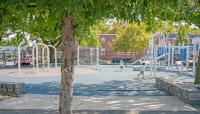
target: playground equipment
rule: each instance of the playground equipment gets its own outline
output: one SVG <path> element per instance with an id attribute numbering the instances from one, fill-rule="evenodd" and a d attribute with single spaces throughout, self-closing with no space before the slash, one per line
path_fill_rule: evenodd
<path id="1" fill-rule="evenodd" d="M 198 53 L 200 49 L 200 43 L 182 43 L 176 44 L 168 42 L 166 42 L 166 39 L 164 34 L 159 32 L 152 35 L 149 40 L 149 46 L 147 50 L 146 56 L 138 60 L 139 61 L 143 61 L 146 63 L 144 67 L 149 68 L 150 72 L 151 75 L 155 76 L 156 71 L 161 70 L 176 72 L 180 72 L 178 73 L 189 75 L 189 73 L 192 73 L 193 77 L 195 74 L 195 70 L 197 59 Z"/>
<path id="2" fill-rule="evenodd" d="M 54 56 L 55 64 L 55 68 L 57 68 L 57 51 L 55 47 L 51 45 L 48 45 L 49 48 L 53 48 L 54 50 Z"/>
<path id="3" fill-rule="evenodd" d="M 181 44 L 177 45 L 176 45 L 169 43 L 168 44 L 164 46 L 165 45 L 157 45 L 156 49 L 157 48 L 161 48 L 165 50 L 165 52 L 164 53 L 168 55 L 168 60 L 166 61 L 168 65 L 166 66 L 168 66 L 167 70 L 173 70 L 171 71 L 175 70 L 174 66 L 177 66 L 177 69 L 181 72 L 179 73 L 183 74 L 184 68 L 185 66 L 186 74 L 188 75 L 190 64 L 190 63 L 194 64 L 192 66 L 192 70 L 193 74 L 195 73 L 195 69 L 196 57 L 197 56 L 196 53 L 197 53 L 196 48 L 197 46 L 193 44 L 192 45 L 190 44 L 184 44 L 184 43 L 180 45 Z M 158 58 L 157 60 L 156 58 L 155 65 L 155 69 L 157 69 Z"/>
<path id="4" fill-rule="evenodd" d="M 41 61 L 42 63 L 41 64 L 44 69 L 45 63 L 45 49 L 46 51 L 46 58 L 47 68 L 49 71 L 50 65 L 50 55 L 49 48 L 53 48 L 54 49 L 55 61 L 55 68 L 57 68 L 57 54 L 56 49 L 55 47 L 51 45 L 47 45 L 43 43 L 34 43 L 32 42 L 33 45 L 26 45 L 26 42 L 24 41 L 22 41 L 18 46 L 18 65 L 17 63 L 18 69 L 18 73 L 21 74 L 21 69 L 22 71 L 21 67 L 22 63 L 21 65 L 22 62 L 20 62 L 24 59 L 21 59 L 22 46 L 24 46 L 25 44 L 25 48 L 30 47 L 28 48 L 32 48 L 31 54 L 32 52 L 30 64 L 31 62 L 33 67 L 34 72 L 38 73 L 39 67 L 40 67 L 39 64 L 39 56 L 40 54 L 42 59 Z M 40 46 L 42 49 L 43 50 L 39 50 Z M 41 55 L 40 53 L 41 51 Z"/>

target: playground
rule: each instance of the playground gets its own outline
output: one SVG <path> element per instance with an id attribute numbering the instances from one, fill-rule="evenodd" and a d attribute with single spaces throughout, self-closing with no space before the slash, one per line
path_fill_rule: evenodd
<path id="1" fill-rule="evenodd" d="M 75 67 L 74 88 L 74 94 L 77 95 L 106 95 L 105 92 L 101 92 L 107 90 L 108 95 L 112 93 L 109 89 L 119 91 L 115 94 L 112 95 L 135 95 L 134 91 L 131 93 L 132 90 L 141 90 L 137 88 L 142 88 L 140 93 L 142 94 L 146 94 L 146 90 L 152 91 L 152 95 L 161 95 L 167 95 L 167 93 L 161 91 L 155 87 L 155 78 L 164 76 L 164 78 L 168 78 L 175 81 L 177 80 L 184 81 L 191 83 L 194 81 L 195 71 L 197 61 L 198 53 L 200 49 L 199 43 L 195 43 L 187 44 L 184 43 L 180 44 L 174 44 L 167 42 L 164 34 L 159 32 L 154 34 L 150 37 L 148 47 L 147 47 L 145 56 L 141 58 L 130 63 L 126 63 L 122 60 L 117 64 L 102 64 L 100 56 L 100 52 L 98 47 L 94 48 L 88 48 L 81 49 L 78 45 L 77 51 Z M 29 84 L 52 80 L 49 82 L 56 81 L 57 94 L 59 93 L 60 71 L 59 55 L 55 47 L 51 45 L 46 45 L 42 43 L 34 43 L 36 42 L 28 43 L 22 41 L 18 47 L 11 47 L 9 48 L 1 47 L 1 53 L 3 53 L 2 62 L 3 63 L 0 70 L 1 72 L 0 77 L 2 81 L 22 82 L 27 83 L 27 80 Z M 9 50 L 10 51 L 15 51 L 11 55 L 4 53 Z M 91 87 L 82 85 L 81 84 L 94 84 L 94 89 L 92 85 Z M 12 61 L 13 65 L 5 64 L 8 60 Z M 6 59 L 8 55 L 14 59 Z M 88 92 L 86 93 L 78 92 L 81 90 Z M 129 92 L 121 92 L 121 89 L 128 91 Z M 88 53 L 79 53 L 83 50 Z M 138 85 L 146 85 L 141 87 Z M 91 91 L 89 90 L 99 90 L 97 91 Z M 81 54 L 86 54 L 82 57 Z M 50 52 L 51 48 L 53 51 Z M 83 86 L 84 89 L 80 88 Z M 8 66 L 12 66 L 11 68 Z M 30 89 L 26 89 L 29 91 Z"/>
<path id="2" fill-rule="evenodd" d="M 164 77 L 170 79 L 174 81 L 187 82 L 193 82 L 194 78 L 190 76 L 180 76 L 175 73 L 169 73 L 161 71 L 156 73 L 156 76 L 154 77 L 152 76 L 150 71 L 145 71 L 144 77 L 138 75 L 141 71 L 135 71 L 130 67 L 125 67 L 121 72 L 120 65 L 109 65 L 93 66 L 87 65 L 89 66 L 83 65 L 85 66 L 75 66 L 74 87 L 74 94 L 79 96 L 94 95 L 100 96 L 103 95 L 109 96 L 110 95 L 120 95 L 124 96 L 129 95 L 134 95 L 138 96 L 147 95 L 157 95 L 155 96 L 169 95 L 169 94 L 161 90 L 155 86 L 155 77 L 160 77 Z M 47 94 L 52 92 L 58 95 L 59 94 L 60 76 L 60 68 L 52 68 L 48 71 L 41 70 L 37 74 L 33 72 L 25 73 L 29 71 L 23 69 L 21 75 L 17 75 L 17 70 L 13 69 L 1 70 L 0 79 L 2 81 L 22 82 L 26 83 L 27 87 L 27 91 L 32 93 L 36 92 L 38 94 L 42 93 Z"/>
<path id="3" fill-rule="evenodd" d="M 87 114 L 200 114 L 200 15 L 199 11 L 200 7 L 200 0 L 134 0 L 26 0 L 2 0 L 0 7 L 0 94 L 0 114 Z"/>
<path id="4" fill-rule="evenodd" d="M 158 32 L 151 35 L 148 45 L 146 49 L 146 54 L 142 57 L 133 61 L 126 59 L 119 58 L 115 58 L 112 60 L 116 59 L 114 62 L 107 61 L 102 59 L 100 55 L 101 52 L 98 46 L 95 48 L 82 48 L 78 47 L 76 51 L 76 65 L 89 65 L 93 66 L 104 65 L 111 65 L 122 64 L 129 67 L 140 69 L 143 67 L 146 71 L 150 71 L 151 76 L 155 76 L 156 71 L 162 71 L 175 72 L 181 75 L 188 75 L 193 76 L 195 75 L 195 71 L 198 55 L 200 48 L 200 42 L 180 43 L 176 44 L 171 42 L 167 42 L 164 34 Z M 36 42 L 27 43 L 23 40 L 18 47 L 1 47 L 0 50 L 1 55 L 0 60 L 0 69 L 13 68 L 17 67 L 18 71 L 18 75 L 21 75 L 22 68 L 25 74 L 32 72 L 36 73 L 40 72 L 40 74 L 43 72 L 50 71 L 50 68 L 57 68 L 61 63 L 61 54 L 57 52 L 56 48 L 51 45 L 46 45 L 43 43 L 34 43 Z M 122 59 L 123 63 L 119 62 L 115 62 L 116 60 L 119 61 Z"/>
<path id="5" fill-rule="evenodd" d="M 127 63 L 121 59 L 119 63 L 116 63 L 103 64 L 103 63 L 99 55 L 100 52 L 98 47 L 94 48 L 82 49 L 78 47 L 77 51 L 74 75 L 73 80 L 73 95 L 76 100 L 73 103 L 73 109 L 78 110 L 88 110 L 91 103 L 95 106 L 91 110 L 109 110 L 113 109 L 120 110 L 160 111 L 160 110 L 171 111 L 187 111 L 192 113 L 198 111 L 200 106 L 187 104 L 177 98 L 167 91 L 164 90 L 156 85 L 156 78 L 164 78 L 169 80 L 174 83 L 179 83 L 183 84 L 187 83 L 190 84 L 194 82 L 196 64 L 199 50 L 200 50 L 199 43 L 194 44 L 173 44 L 166 41 L 165 36 L 161 33 L 156 33 L 151 36 L 145 56 L 131 63 Z M 0 109 L 20 109 L 26 107 L 26 108 L 55 110 L 58 106 L 58 102 L 60 91 L 60 81 L 61 79 L 59 58 L 57 50 L 53 46 L 49 46 L 42 43 L 37 43 L 30 45 L 26 44 L 23 40 L 17 48 L 9 48 L 6 50 L 15 51 L 10 58 L 14 58 L 5 62 L 6 54 L 5 48 L 1 48 L 1 52 L 5 54 L 2 58 L 2 65 L 0 71 L 0 80 L 3 82 L 12 82 L 17 83 L 21 82 L 25 83 L 24 94 L 19 97 L 6 99 L 0 102 Z M 88 53 L 81 57 L 81 50 L 86 50 Z M 50 55 L 50 48 L 53 50 Z M 107 101 L 106 106 L 102 105 Z M 49 56 L 53 54 L 52 58 Z"/>

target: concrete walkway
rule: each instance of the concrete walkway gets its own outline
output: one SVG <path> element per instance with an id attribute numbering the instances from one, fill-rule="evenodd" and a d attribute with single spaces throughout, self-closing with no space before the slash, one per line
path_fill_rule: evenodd
<path id="1" fill-rule="evenodd" d="M 186 111 L 198 111 L 190 105 L 184 103 L 173 96 L 145 96 L 139 97 L 123 96 L 125 97 L 119 96 L 94 97 L 90 96 L 89 97 L 85 96 L 75 96 L 73 102 L 73 109 L 76 110 L 123 110 L 130 111 L 128 110 L 135 111 Z M 6 99 L 0 102 L 0 109 L 10 109 L 8 110 L 17 109 L 31 109 L 52 110 L 57 110 L 58 108 L 59 95 L 48 95 L 30 94 L 26 94 L 23 96 L 19 97 L 15 97 L 8 99 Z"/>
<path id="2" fill-rule="evenodd" d="M 195 111 L 148 111 L 136 110 L 138 111 L 134 110 L 73 110 L 73 114 L 199 114 L 199 112 Z M 57 110 L 52 110 L 36 109 L 20 109 L 16 110 L 15 108 L 15 110 L 9 109 L 11 110 L 4 109 L 2 110 L 0 110 L 0 114 L 59 114 L 59 111 Z"/>

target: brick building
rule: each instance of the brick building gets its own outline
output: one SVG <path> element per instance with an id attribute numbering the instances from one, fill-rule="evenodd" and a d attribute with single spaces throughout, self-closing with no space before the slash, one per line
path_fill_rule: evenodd
<path id="1" fill-rule="evenodd" d="M 189 38 L 189 43 L 200 43 L 200 34 L 188 34 Z M 176 37 L 179 35 L 175 33 L 170 33 L 172 34 L 168 34 L 166 37 L 166 42 L 169 42 L 174 43 L 176 39 Z"/>
<path id="2" fill-rule="evenodd" d="M 137 59 L 144 56 L 145 54 L 145 52 L 141 53 L 129 52 L 118 52 L 113 50 L 111 44 L 113 41 L 114 40 L 116 39 L 116 34 L 99 34 L 101 46 L 100 49 L 100 55 L 99 55 L 101 60 L 111 61 L 113 57 L 114 58 L 129 58 L 133 60 Z"/>
<path id="3" fill-rule="evenodd" d="M 101 47 L 99 47 L 99 56 L 100 60 L 106 61 L 110 61 L 111 62 L 113 58 L 129 58 L 133 61 L 145 56 L 146 52 L 146 48 L 142 53 L 128 52 L 118 52 L 113 50 L 111 44 L 116 38 L 117 36 L 117 34 L 99 34 L 99 38 L 101 45 Z M 95 61 L 96 53 L 96 49 L 92 49 L 92 54 L 91 56 L 91 52 L 90 48 L 81 48 L 80 51 L 80 62 L 83 61 L 85 62 L 81 63 L 82 64 L 87 63 L 85 64 L 90 63 L 90 59 L 92 55 L 93 61 Z M 200 43 L 200 34 L 189 34 L 189 39 L 190 43 Z M 166 42 L 175 42 L 175 40 L 178 34 L 174 33 L 173 33 L 166 36 Z"/>

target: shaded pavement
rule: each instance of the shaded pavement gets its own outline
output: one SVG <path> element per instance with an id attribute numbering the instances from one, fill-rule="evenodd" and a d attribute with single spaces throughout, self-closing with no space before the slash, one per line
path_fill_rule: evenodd
<path id="1" fill-rule="evenodd" d="M 109 81 L 98 84 L 89 84 L 77 83 L 73 85 L 73 92 L 74 96 L 169 96 L 170 94 L 161 90 L 155 86 L 155 83 L 146 82 L 141 80 L 125 80 L 121 81 L 117 80 L 112 80 L 114 81 Z M 52 81 L 54 82 L 45 82 L 37 84 L 26 84 L 25 91 L 26 93 L 31 94 L 40 94 L 55 95 L 59 95 L 60 89 L 60 82 Z"/>

